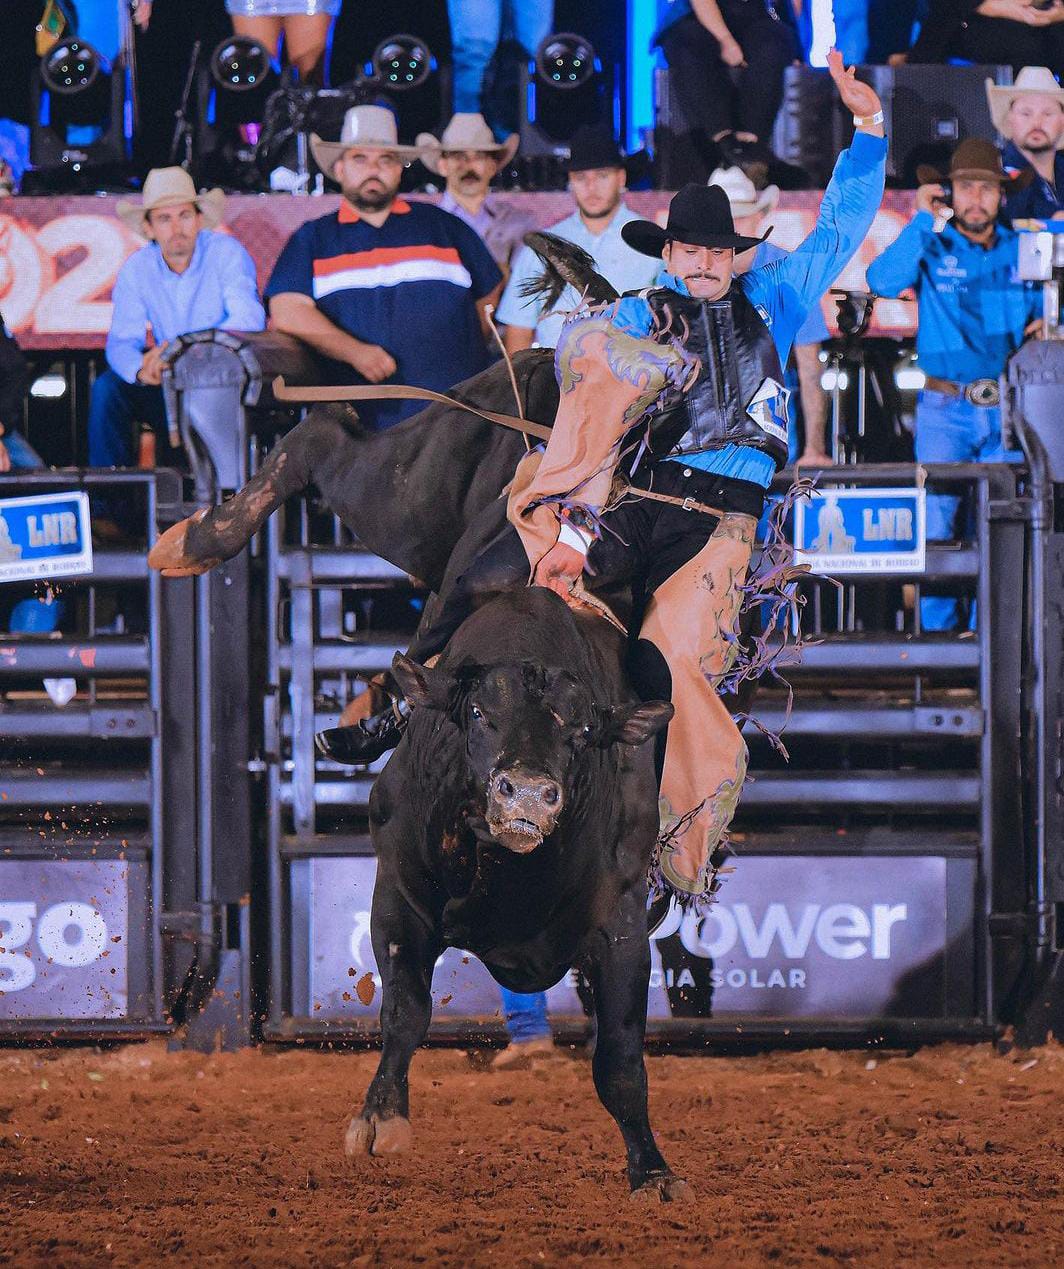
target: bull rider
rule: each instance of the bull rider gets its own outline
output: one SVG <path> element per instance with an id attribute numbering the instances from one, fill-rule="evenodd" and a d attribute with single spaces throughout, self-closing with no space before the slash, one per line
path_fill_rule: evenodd
<path id="1" fill-rule="evenodd" d="M 713 892 L 726 834 L 746 775 L 747 746 L 718 693 L 735 656 L 737 624 L 757 525 L 771 478 L 787 459 L 787 418 L 783 368 L 800 325 L 860 246 L 882 201 L 886 148 L 880 99 L 833 51 L 828 65 L 843 102 L 854 114 L 856 135 L 836 164 L 813 231 L 791 255 L 736 276 L 733 257 L 763 241 L 736 234 L 727 197 L 720 187 L 688 185 L 671 200 L 666 228 L 642 220 L 624 225 L 623 237 L 637 252 L 662 259 L 656 285 L 603 308 L 575 312 L 563 331 L 555 362 L 562 395 L 550 441 L 522 461 L 508 497 L 509 529 L 496 537 L 444 593 L 438 617 L 416 640 L 410 655 L 425 661 L 439 652 L 480 596 L 529 580 L 554 590 L 571 604 L 599 607 L 620 583 L 631 585 L 632 610 L 612 609 L 635 637 L 635 672 L 645 696 L 668 695 L 677 710 L 666 735 L 661 780 L 660 878 L 686 902 Z M 368 762 L 397 743 L 403 723 L 392 712 L 323 734 L 323 748 L 341 761 Z"/>

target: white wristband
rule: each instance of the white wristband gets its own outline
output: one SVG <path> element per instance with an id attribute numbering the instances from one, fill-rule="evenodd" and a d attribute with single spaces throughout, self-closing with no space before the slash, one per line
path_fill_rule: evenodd
<path id="1" fill-rule="evenodd" d="M 871 116 L 865 117 L 853 116 L 855 128 L 880 125 L 884 123 L 884 112 L 881 109 Z"/>
<path id="2" fill-rule="evenodd" d="M 592 539 L 592 535 L 578 528 L 566 519 L 562 519 L 560 523 L 559 542 L 564 544 L 584 555 L 587 555 Z"/>

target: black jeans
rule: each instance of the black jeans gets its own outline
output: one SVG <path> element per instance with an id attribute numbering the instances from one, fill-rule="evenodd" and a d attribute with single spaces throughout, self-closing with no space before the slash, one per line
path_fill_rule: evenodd
<path id="1" fill-rule="evenodd" d="M 679 568 L 704 548 L 719 521 L 716 516 L 634 496 L 604 516 L 602 536 L 591 544 L 584 582 L 590 592 L 605 601 L 631 631 L 635 620 L 646 599 Z M 507 521 L 440 597 L 439 607 L 429 623 L 421 627 L 408 652 L 419 663 L 440 652 L 467 616 L 480 604 L 501 591 L 527 583 L 531 567 L 516 529 Z M 670 460 L 641 471 L 631 483 L 682 498 L 689 497 L 709 506 L 759 517 L 764 505 L 764 490 L 753 483 L 715 476 Z M 488 517 L 499 515 L 495 503 L 482 514 Z"/>
<path id="2" fill-rule="evenodd" d="M 746 66 L 738 70 L 736 82 L 732 83 L 732 70 L 721 60 L 719 43 L 691 14 L 682 18 L 663 33 L 660 42 L 671 72 L 674 87 L 690 128 L 704 131 L 708 138 L 727 130 L 750 132 L 767 145 L 782 100 L 784 71 L 798 54 L 792 30 L 769 11 L 764 0 L 718 0 L 726 26 L 743 50 Z"/>

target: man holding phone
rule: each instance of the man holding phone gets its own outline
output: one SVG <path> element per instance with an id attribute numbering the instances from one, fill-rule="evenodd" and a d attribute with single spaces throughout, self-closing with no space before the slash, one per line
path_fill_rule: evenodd
<path id="1" fill-rule="evenodd" d="M 1019 457 L 1004 450 L 1001 432 L 998 378 L 1041 314 L 1041 296 L 1035 285 L 1018 280 L 1018 235 L 999 217 L 1007 178 L 997 148 L 984 140 L 968 139 L 956 147 L 946 177 L 926 166 L 918 169 L 917 211 L 908 227 L 867 269 L 868 288 L 880 296 L 895 296 L 912 287 L 918 300 L 917 359 L 927 381 L 916 405 L 915 455 L 920 463 L 1008 461 Z M 927 539 L 946 540 L 953 538 L 960 498 L 938 495 L 927 499 Z M 957 599 L 931 596 L 922 600 L 921 613 L 924 630 L 954 630 L 963 622 Z"/>

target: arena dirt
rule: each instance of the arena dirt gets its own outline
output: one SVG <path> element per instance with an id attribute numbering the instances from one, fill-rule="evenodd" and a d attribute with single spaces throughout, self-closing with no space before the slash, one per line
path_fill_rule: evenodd
<path id="1" fill-rule="evenodd" d="M 343 1130 L 374 1069 L 375 1055 L 298 1049 L 209 1056 L 173 1053 L 156 1043 L 112 1050 L 0 1051 L 0 1261 L 25 1266 L 185 1264 L 198 1266 L 483 1265 L 524 1266 L 596 1263 L 650 1267 L 745 1264 L 976 1265 L 1047 1266 L 1064 1262 L 1064 1056 L 1060 1047 L 998 1057 L 988 1046 L 929 1048 L 912 1056 L 825 1052 L 734 1058 L 650 1058 L 652 1117 L 663 1151 L 697 1191 L 691 1205 L 639 1206 L 628 1201 L 618 1133 L 594 1097 L 587 1063 L 561 1056 L 527 1072 L 478 1072 L 461 1051 L 426 1051 L 417 1056 L 411 1088 L 416 1150 L 409 1156 L 345 1167 L 339 1150 Z"/>

